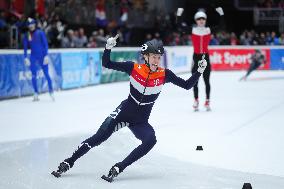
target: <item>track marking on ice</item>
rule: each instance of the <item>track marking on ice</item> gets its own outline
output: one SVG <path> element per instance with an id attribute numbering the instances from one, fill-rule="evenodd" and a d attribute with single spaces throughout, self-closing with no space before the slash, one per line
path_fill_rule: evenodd
<path id="1" fill-rule="evenodd" d="M 276 109 L 282 107 L 280 106 L 284 105 L 284 101 L 283 101 L 279 104 L 275 105 L 271 107 L 265 111 L 257 115 L 251 119 L 245 122 L 239 126 L 235 128 L 228 132 L 226 133 L 230 135 L 233 134 L 241 129 L 242 129 L 247 126 L 259 119 L 266 115 L 268 113 Z"/>

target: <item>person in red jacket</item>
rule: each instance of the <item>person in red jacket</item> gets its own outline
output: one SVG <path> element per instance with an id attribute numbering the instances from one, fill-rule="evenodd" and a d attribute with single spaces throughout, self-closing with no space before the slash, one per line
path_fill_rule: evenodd
<path id="1" fill-rule="evenodd" d="M 192 73 L 196 72 L 198 68 L 198 60 L 202 59 L 203 56 L 208 63 L 208 64 L 203 75 L 204 83 L 205 81 L 206 92 L 206 96 L 205 107 L 207 111 L 210 111 L 210 88 L 211 90 L 210 81 L 210 77 L 211 67 L 209 59 L 208 48 L 211 37 L 212 30 L 214 30 L 218 28 L 222 25 L 224 25 L 224 21 L 223 17 L 224 13 L 223 8 L 219 7 L 215 9 L 221 17 L 220 22 L 218 26 L 212 27 L 210 28 L 206 26 L 207 16 L 204 10 L 201 10 L 197 11 L 194 17 L 195 23 L 196 21 L 196 26 L 188 26 L 185 22 L 181 23 L 181 17 L 183 12 L 183 8 L 178 8 L 177 13 L 177 22 L 179 25 L 182 32 L 186 32 L 191 34 L 192 42 L 194 50 L 193 58 L 193 62 Z M 194 102 L 193 107 L 195 111 L 198 111 L 199 104 L 198 93 L 198 82 L 194 87 Z"/>

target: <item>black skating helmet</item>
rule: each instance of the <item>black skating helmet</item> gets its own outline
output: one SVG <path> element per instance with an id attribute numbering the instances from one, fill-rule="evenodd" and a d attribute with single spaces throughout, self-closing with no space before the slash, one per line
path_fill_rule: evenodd
<path id="1" fill-rule="evenodd" d="M 163 44 L 162 42 L 155 39 L 148 41 L 144 44 L 142 46 L 141 50 L 141 54 L 147 54 L 151 53 L 155 54 L 159 54 L 163 55 L 164 53 L 164 49 Z"/>

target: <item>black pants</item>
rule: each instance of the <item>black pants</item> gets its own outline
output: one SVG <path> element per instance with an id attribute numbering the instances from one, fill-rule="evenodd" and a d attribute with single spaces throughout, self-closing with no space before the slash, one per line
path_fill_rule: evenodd
<path id="1" fill-rule="evenodd" d="M 130 106 L 128 100 L 121 102 L 121 105 L 117 107 L 115 111 L 111 113 L 109 117 L 107 117 L 98 130 L 94 135 L 82 142 L 78 149 L 73 153 L 72 157 L 69 158 L 68 163 L 74 164 L 75 161 L 85 154 L 92 148 L 97 146 L 108 139 L 113 133 L 117 131 L 123 127 L 128 127 L 137 139 L 141 140 L 141 144 L 136 148 L 122 161 L 117 163 L 117 165 L 120 169 L 121 172 L 127 167 L 145 155 L 153 148 L 157 141 L 153 127 L 149 124 L 147 120 L 137 122 L 130 116 L 131 112 L 135 112 L 136 110 L 130 107 L 134 106 Z"/>
<path id="2" fill-rule="evenodd" d="M 260 62 L 256 62 L 256 61 L 252 63 L 249 68 L 247 72 L 246 77 L 248 77 L 251 73 L 253 71 L 260 67 L 261 63 Z"/>
<path id="3" fill-rule="evenodd" d="M 210 80 L 209 82 L 211 70 L 211 66 L 209 58 L 209 54 L 205 54 L 205 58 L 208 64 L 203 74 L 203 78 L 205 83 L 206 93 L 206 99 L 210 99 L 210 88 L 211 90 L 210 84 Z M 198 67 L 198 61 L 202 59 L 203 54 L 194 54 L 193 57 L 193 62 L 192 73 L 195 73 L 197 71 Z M 194 87 L 194 98 L 197 99 L 198 97 L 198 81 Z"/>

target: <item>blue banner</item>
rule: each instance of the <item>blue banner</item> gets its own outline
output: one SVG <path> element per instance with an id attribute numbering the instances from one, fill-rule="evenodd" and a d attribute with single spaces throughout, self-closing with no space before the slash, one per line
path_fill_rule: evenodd
<path id="1" fill-rule="evenodd" d="M 270 50 L 271 62 L 270 69 L 273 70 L 284 70 L 284 49 L 272 49 Z"/>
<path id="2" fill-rule="evenodd" d="M 67 89 L 85 86 L 99 83 L 100 79 L 101 73 L 100 59 L 99 52 L 94 52 L 90 53 L 84 52 L 77 52 L 73 53 L 69 52 L 70 53 L 62 53 L 61 55 L 62 69 L 62 89 Z"/>
<path id="3" fill-rule="evenodd" d="M 0 58 L 0 99 L 7 97 L 17 97 L 21 96 L 21 90 L 19 84 L 19 70 L 24 68 L 23 67 L 23 56 L 21 55 L 2 55 L 1 53 Z"/>
<path id="4" fill-rule="evenodd" d="M 101 75 L 102 71 L 101 60 L 100 53 L 98 52 L 94 52 L 92 53 L 88 53 L 88 75 L 87 73 L 88 77 L 87 77 L 89 80 L 89 85 L 98 84 L 100 83 Z"/>
<path id="5" fill-rule="evenodd" d="M 10 54 L 8 55 L 0 55 L 0 99 L 5 98 L 15 97 L 19 97 L 25 95 L 33 94 L 33 90 L 31 81 L 32 75 L 29 67 L 24 66 L 24 58 L 22 54 Z M 49 56 L 49 73 L 53 82 L 53 86 L 54 90 L 60 89 L 62 80 L 61 77 L 61 70 L 60 53 L 50 53 Z M 39 66 L 37 74 L 37 81 L 39 92 L 43 92 L 47 91 L 47 82 L 42 71 Z"/>

